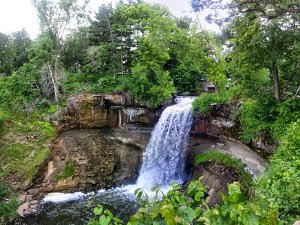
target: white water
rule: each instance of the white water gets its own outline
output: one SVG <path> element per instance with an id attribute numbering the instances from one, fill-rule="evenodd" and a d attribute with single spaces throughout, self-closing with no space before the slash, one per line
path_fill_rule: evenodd
<path id="1" fill-rule="evenodd" d="M 144 154 L 143 158 L 143 162 L 137 182 L 137 186 L 148 190 L 157 185 L 164 186 L 171 182 L 181 183 L 185 181 L 187 177 L 185 170 L 187 151 L 187 142 L 192 122 L 192 115 L 191 111 L 193 98 L 176 98 L 177 104 L 167 107 L 163 112 L 155 128 L 152 132 L 151 138 Z"/>

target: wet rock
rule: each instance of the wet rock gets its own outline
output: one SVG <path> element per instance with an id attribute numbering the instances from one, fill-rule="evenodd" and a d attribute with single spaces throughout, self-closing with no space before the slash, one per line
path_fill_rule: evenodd
<path id="1" fill-rule="evenodd" d="M 33 198 L 32 195 L 26 195 L 26 202 L 30 202 Z"/>
<path id="2" fill-rule="evenodd" d="M 18 199 L 19 204 L 20 203 L 24 203 L 26 200 L 26 195 L 20 195 Z"/>
<path id="3" fill-rule="evenodd" d="M 39 191 L 44 193 L 45 192 L 79 190 L 94 190 L 100 188 L 107 188 L 122 184 L 136 177 L 141 161 L 143 151 L 150 137 L 150 132 L 130 132 L 121 129 L 113 130 L 104 130 L 101 132 L 94 130 L 83 129 L 79 130 L 68 131 L 61 133 L 53 145 L 53 149 L 54 155 L 65 154 L 66 158 L 63 163 L 59 158 L 50 161 L 44 173 L 44 180 Z M 66 179 L 54 180 L 63 169 L 67 161 L 75 168 L 72 176 Z"/>
<path id="4" fill-rule="evenodd" d="M 38 195 L 39 194 L 39 190 L 37 189 L 29 189 L 28 192 L 29 194 L 33 196 L 33 197 Z"/>
<path id="5" fill-rule="evenodd" d="M 29 204 L 30 203 L 26 202 L 22 204 L 18 207 L 17 212 L 21 217 L 24 217 L 28 215 L 29 211 Z"/>

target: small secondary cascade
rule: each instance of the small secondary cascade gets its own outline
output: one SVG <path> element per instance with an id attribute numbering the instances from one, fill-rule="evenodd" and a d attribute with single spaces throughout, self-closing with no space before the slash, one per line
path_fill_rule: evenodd
<path id="1" fill-rule="evenodd" d="M 193 98 L 185 97 L 180 97 L 175 100 L 177 104 L 167 107 L 163 112 L 159 120 L 152 133 L 151 138 L 144 154 L 143 158 L 143 162 L 137 184 L 137 186 L 149 189 L 156 185 L 165 185 L 173 181 L 180 183 L 184 182 L 187 177 L 185 170 L 187 151 L 187 142 L 192 122 L 192 115 L 191 111 Z"/>

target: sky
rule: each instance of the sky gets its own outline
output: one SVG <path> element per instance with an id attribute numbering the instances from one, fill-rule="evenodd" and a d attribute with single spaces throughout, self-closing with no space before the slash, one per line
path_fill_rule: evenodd
<path id="1" fill-rule="evenodd" d="M 39 25 L 38 20 L 35 9 L 32 5 L 31 0 L 0 0 L 0 32 L 4 33 L 9 34 L 16 31 L 20 31 L 23 27 L 27 32 L 33 40 L 39 33 Z M 146 2 L 154 3 L 158 3 L 167 7 L 168 7 L 173 14 L 178 17 L 186 15 L 191 17 L 192 15 L 191 9 L 189 4 L 189 0 L 146 0 Z M 101 4 L 105 3 L 116 2 L 116 0 L 90 0 L 91 4 L 93 10 L 96 11 Z M 203 28 L 209 29 L 215 31 L 219 29 L 216 26 L 210 25 L 204 22 L 204 16 L 200 16 L 201 18 Z"/>

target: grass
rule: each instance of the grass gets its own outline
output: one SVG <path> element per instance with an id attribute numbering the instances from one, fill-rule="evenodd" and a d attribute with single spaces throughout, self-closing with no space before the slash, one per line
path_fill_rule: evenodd
<path id="1" fill-rule="evenodd" d="M 211 151 L 205 153 L 197 154 L 195 158 L 195 163 L 198 165 L 202 164 L 208 161 L 215 161 L 227 167 L 231 167 L 232 168 L 239 174 L 241 186 L 244 192 L 247 193 L 250 189 L 252 185 L 253 182 L 252 177 L 250 173 L 246 171 L 245 166 L 242 162 L 241 160 L 235 159 L 226 154 L 225 154 L 218 152 Z"/>
<path id="2" fill-rule="evenodd" d="M 14 182 L 18 183 L 19 188 L 23 189 L 27 187 L 51 153 L 48 144 L 51 138 L 55 136 L 55 131 L 49 122 L 41 121 L 42 115 L 33 115 L 29 118 L 15 114 L 16 115 L 11 114 L 9 120 L 4 125 L 4 131 L 0 139 L 0 181 L 10 176 L 9 183 Z"/>
<path id="3" fill-rule="evenodd" d="M 68 161 L 64 166 L 63 170 L 58 174 L 55 176 L 55 180 L 57 181 L 62 179 L 66 179 L 70 177 L 74 174 L 75 170 L 75 168 L 73 164 L 71 163 L 73 162 Z"/>

